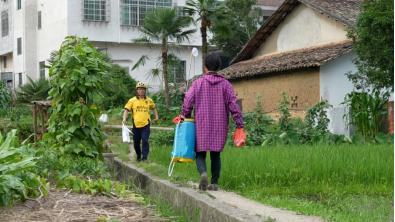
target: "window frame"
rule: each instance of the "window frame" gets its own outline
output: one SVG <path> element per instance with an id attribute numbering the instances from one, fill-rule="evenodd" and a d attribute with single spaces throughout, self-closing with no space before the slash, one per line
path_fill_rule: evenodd
<path id="1" fill-rule="evenodd" d="M 37 20 L 38 18 L 37 23 L 37 28 L 40 30 L 42 27 L 42 11 L 38 11 L 38 13 L 37 17 L 38 15 Z"/>
<path id="2" fill-rule="evenodd" d="M 173 0 L 120 0 L 120 20 L 121 26 L 125 26 L 138 27 L 143 25 L 144 17 L 145 19 L 146 14 L 153 10 L 157 8 L 171 8 L 173 4 Z"/>
<path id="3" fill-rule="evenodd" d="M 22 55 L 22 37 L 18 37 L 20 38 L 17 38 L 17 55 Z"/>
<path id="4" fill-rule="evenodd" d="M 82 0 L 82 20 L 88 22 L 109 22 L 110 13 L 111 13 L 109 9 L 110 7 L 110 1 L 108 0 Z M 95 13 L 99 12 L 99 14 Z"/>
<path id="5" fill-rule="evenodd" d="M 22 0 L 16 0 L 17 2 L 17 8 L 16 6 L 17 10 L 23 9 L 22 8 Z"/>
<path id="6" fill-rule="evenodd" d="M 18 72 L 18 86 L 22 86 L 23 82 L 23 79 L 21 71 L 19 74 Z"/>
<path id="7" fill-rule="evenodd" d="M 2 63 L 3 61 L 3 68 L 6 69 L 7 67 L 7 56 L 3 56 Z"/>
<path id="8" fill-rule="evenodd" d="M 39 79 L 45 79 L 45 61 L 40 61 L 39 64 Z"/>
<path id="9" fill-rule="evenodd" d="M 9 34 L 9 15 L 8 11 L 4 10 L 5 11 L 2 11 L 0 16 L 1 22 L 1 36 L 4 37 L 8 36 Z"/>

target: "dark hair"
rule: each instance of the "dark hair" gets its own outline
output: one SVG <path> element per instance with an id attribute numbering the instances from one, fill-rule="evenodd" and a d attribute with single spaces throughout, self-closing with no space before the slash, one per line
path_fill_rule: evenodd
<path id="1" fill-rule="evenodd" d="M 220 51 L 216 51 L 207 55 L 204 61 L 206 68 L 210 71 L 217 71 L 225 68 L 229 65 L 229 61 L 227 57 Z"/>

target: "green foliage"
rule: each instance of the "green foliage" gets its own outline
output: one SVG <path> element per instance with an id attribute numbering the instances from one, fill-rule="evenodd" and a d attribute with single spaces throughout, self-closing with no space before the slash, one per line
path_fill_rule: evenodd
<path id="1" fill-rule="evenodd" d="M 0 115 L 6 113 L 8 108 L 12 105 L 11 102 L 12 101 L 11 94 L 9 90 L 6 86 L 4 82 L 2 81 L 0 81 Z"/>
<path id="2" fill-rule="evenodd" d="M 103 87 L 103 92 L 104 96 L 101 102 L 103 108 L 106 110 L 114 107 L 123 106 L 127 100 L 134 96 L 135 92 L 135 88 L 136 82 L 128 73 L 124 68 L 118 65 L 111 65 L 107 73 L 104 77 L 104 82 L 106 83 Z"/>
<path id="3" fill-rule="evenodd" d="M 358 72 L 350 75 L 350 79 L 359 87 L 366 87 L 366 85 L 364 84 L 371 85 L 376 88 L 392 88 L 393 91 L 394 73 L 394 21 L 393 0 L 373 0 L 364 2 L 362 11 L 357 20 L 357 25 L 356 29 L 349 32 L 349 36 L 353 38 L 354 42 L 353 46 L 358 56 L 356 63 L 358 68 Z"/>
<path id="4" fill-rule="evenodd" d="M 31 151 L 24 146 L 20 146 L 18 140 L 15 129 L 8 133 L 5 139 L 0 133 L 0 205 L 5 206 L 11 206 L 17 200 L 23 200 L 27 198 L 46 194 L 47 190 L 47 185 L 44 179 L 33 173 L 33 169 L 36 163 L 36 159 Z"/>
<path id="5" fill-rule="evenodd" d="M 150 141 L 157 145 L 169 145 L 169 146 L 173 145 L 174 139 L 174 131 L 159 131 L 155 130 L 157 131 L 153 131 L 150 136 Z"/>
<path id="6" fill-rule="evenodd" d="M 348 107 L 350 111 L 350 116 L 346 116 L 346 121 L 355 126 L 358 134 L 359 132 L 363 137 L 365 141 L 371 141 L 375 139 L 379 131 L 382 119 L 387 113 L 386 104 L 389 97 L 389 93 L 384 93 L 384 94 L 377 90 L 376 90 L 371 93 L 367 92 L 352 92 L 346 95 L 345 102 L 344 102 Z"/>
<path id="7" fill-rule="evenodd" d="M 17 94 L 17 100 L 20 102 L 25 103 L 29 103 L 33 101 L 35 101 L 46 100 L 48 97 L 48 93 L 50 89 L 49 81 L 45 79 L 40 79 L 36 81 L 34 81 L 28 76 L 27 76 L 29 82 L 23 85 L 18 89 Z"/>
<path id="8" fill-rule="evenodd" d="M 280 100 L 279 109 L 280 115 L 279 122 L 280 130 L 286 132 L 288 132 L 289 131 L 291 127 L 290 122 L 291 115 L 289 111 L 289 102 L 288 95 L 285 93 L 282 94 L 282 99 Z"/>
<path id="9" fill-rule="evenodd" d="M 264 149 L 257 147 L 238 149 L 227 146 L 221 155 L 222 167 L 219 183 L 221 189 L 238 193 L 248 198 L 267 204 L 275 204 L 276 207 L 285 208 L 307 214 L 321 216 L 329 221 L 388 221 L 393 215 L 393 182 L 394 150 L 393 145 L 374 145 L 370 144 L 360 145 L 341 144 L 336 146 L 319 144 L 321 145 L 303 145 L 277 146 Z M 169 162 L 169 154 L 172 148 L 168 146 L 154 146 L 150 158 L 154 163 L 141 165 L 149 172 L 168 180 L 166 172 Z M 185 183 L 189 181 L 198 181 L 199 177 L 194 164 L 179 164 L 174 171 L 172 178 L 180 183 Z"/>
<path id="10" fill-rule="evenodd" d="M 160 123 L 159 121 L 160 124 L 169 125 L 174 125 L 171 121 L 172 119 L 180 114 L 183 100 L 183 94 L 177 89 L 173 89 L 169 91 L 170 102 L 171 101 L 169 108 L 166 108 L 165 98 L 163 90 L 152 95 L 151 97 L 155 103 L 159 113 Z"/>
<path id="11" fill-rule="evenodd" d="M 303 126 L 298 129 L 298 133 L 300 138 L 300 143 L 334 143 L 342 141 L 342 136 L 337 136 L 330 134 L 328 129 L 328 125 L 330 121 L 327 115 L 327 110 L 332 106 L 325 100 L 319 102 L 309 109 L 305 118 Z"/>
<path id="12" fill-rule="evenodd" d="M 247 141 L 248 144 L 255 145 L 261 144 L 263 140 L 264 140 L 268 137 L 267 136 L 271 134 L 273 126 L 272 127 L 273 121 L 273 119 L 269 116 L 263 113 L 263 111 L 260 100 L 260 97 L 257 97 L 257 104 L 256 108 L 254 112 L 245 113 L 243 117 L 244 118 L 245 128 L 246 132 L 248 132 Z"/>
<path id="13" fill-rule="evenodd" d="M 263 10 L 258 7 L 254 7 L 256 3 L 256 0 L 224 0 L 224 7 L 216 11 L 215 16 L 212 20 L 211 30 L 213 34 L 211 42 L 225 53 L 232 59 L 242 48 L 247 41 L 254 35 L 257 30 L 263 23 Z"/>
<path id="14" fill-rule="evenodd" d="M 92 195 L 102 194 L 103 195 L 112 196 L 112 194 L 123 197 L 130 192 L 127 192 L 127 186 L 118 182 L 114 182 L 108 179 L 102 179 L 88 180 L 72 175 L 67 175 L 66 177 L 60 178 L 57 185 L 58 187 L 71 189 L 74 192 L 80 193 L 84 193 Z"/>
<path id="15" fill-rule="evenodd" d="M 191 17 L 177 15 L 176 9 L 170 8 L 158 8 L 147 14 L 144 19 L 144 25 L 140 27 L 140 31 L 143 33 L 143 37 L 144 41 L 152 43 L 153 42 L 161 42 L 161 53 L 162 75 L 164 83 L 164 92 L 166 108 L 170 107 L 169 89 L 168 80 L 168 53 L 169 41 L 175 40 L 178 44 L 188 39 L 189 42 L 189 36 L 195 32 L 195 29 L 187 29 L 190 25 L 192 21 Z"/>
<path id="16" fill-rule="evenodd" d="M 31 107 L 25 104 L 18 104 L 15 106 L 9 107 L 7 110 L 6 114 L 0 123 L 0 132 L 4 135 L 11 131 L 13 129 L 18 129 L 18 136 L 20 140 L 21 141 L 25 141 L 24 140 L 29 138 L 33 138 L 32 133 L 33 135 L 33 120 L 32 118 Z"/>
<path id="17" fill-rule="evenodd" d="M 60 49 L 53 59 L 51 68 L 49 70 L 51 89 L 49 93 L 52 103 L 52 111 L 48 126 L 49 134 L 44 137 L 51 143 L 55 144 L 65 152 L 91 156 L 100 155 L 103 142 L 103 134 L 97 121 L 97 116 L 99 112 L 96 104 L 100 103 L 102 98 L 104 75 L 105 77 L 110 66 L 105 60 L 104 56 L 98 51 L 93 46 L 86 38 L 80 38 L 72 36 L 68 36 L 62 44 Z"/>

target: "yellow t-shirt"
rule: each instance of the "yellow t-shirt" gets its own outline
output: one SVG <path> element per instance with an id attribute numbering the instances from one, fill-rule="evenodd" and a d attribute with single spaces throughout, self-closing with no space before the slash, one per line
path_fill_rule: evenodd
<path id="1" fill-rule="evenodd" d="M 147 125 L 150 121 L 150 110 L 154 109 L 155 105 L 152 99 L 148 97 L 144 99 L 139 99 L 136 97 L 132 97 L 127 103 L 124 108 L 131 112 L 134 123 L 134 124 L 137 128 L 141 128 Z"/>

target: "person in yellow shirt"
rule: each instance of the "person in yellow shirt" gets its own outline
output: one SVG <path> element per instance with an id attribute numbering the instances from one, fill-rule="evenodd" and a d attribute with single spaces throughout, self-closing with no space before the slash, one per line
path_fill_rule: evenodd
<path id="1" fill-rule="evenodd" d="M 149 147 L 150 125 L 151 121 L 150 114 L 150 110 L 154 110 L 154 122 L 158 120 L 158 113 L 154 103 L 152 99 L 146 96 L 146 92 L 147 88 L 146 84 L 139 82 L 136 85 L 137 95 L 128 101 L 124 108 L 123 119 L 122 123 L 125 125 L 130 111 L 131 113 L 133 124 L 133 130 L 132 128 L 133 136 L 134 147 L 137 157 L 137 161 L 143 161 L 147 160 L 149 152 Z M 139 147 L 142 140 L 142 149 Z"/>

